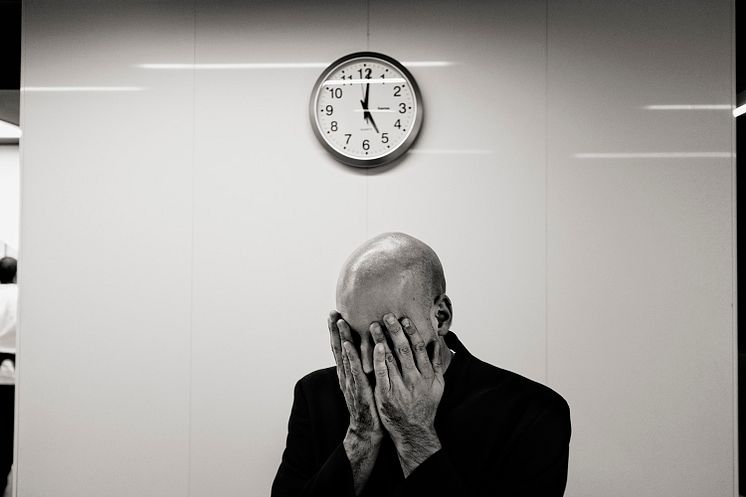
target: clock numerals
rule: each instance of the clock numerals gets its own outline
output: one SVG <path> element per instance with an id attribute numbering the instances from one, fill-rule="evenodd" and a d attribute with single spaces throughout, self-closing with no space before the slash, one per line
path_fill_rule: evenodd
<path id="1" fill-rule="evenodd" d="M 324 110 L 327 116 L 331 116 L 333 114 L 334 110 L 333 106 L 331 105 L 326 105 L 325 109 Z"/>
<path id="2" fill-rule="evenodd" d="M 370 141 L 367 139 L 366 139 L 362 141 L 362 146 L 363 150 L 368 151 L 370 148 Z"/>
<path id="3" fill-rule="evenodd" d="M 345 145 L 348 145 L 350 141 L 352 134 L 347 134 L 347 132 L 344 136 L 346 137 Z"/>
<path id="4" fill-rule="evenodd" d="M 400 119 L 397 119 L 394 124 L 393 126 L 399 129 L 401 129 L 401 124 Z"/>
<path id="5" fill-rule="evenodd" d="M 400 103 L 399 104 L 399 113 L 404 114 L 402 113 L 406 113 L 407 107 L 406 103 L 402 102 Z"/>
<path id="6" fill-rule="evenodd" d="M 341 99 L 343 95 L 343 91 L 342 88 L 336 87 L 338 88 L 327 88 L 327 89 L 330 93 L 332 99 Z"/>
<path id="7" fill-rule="evenodd" d="M 333 133 L 334 132 L 338 131 L 338 125 L 337 121 L 331 121 L 330 125 L 330 129 Z"/>
<path id="8" fill-rule="evenodd" d="M 360 79 L 371 79 L 371 76 L 372 72 L 371 68 L 360 68 L 362 69 L 358 69 L 358 74 L 359 72 Z"/>
<path id="9" fill-rule="evenodd" d="M 385 144 L 389 142 L 389 140 L 388 133 L 382 133 L 381 138 L 381 142 Z"/>
<path id="10" fill-rule="evenodd" d="M 401 95 L 401 86 L 395 86 L 393 96 L 398 97 L 402 96 Z"/>

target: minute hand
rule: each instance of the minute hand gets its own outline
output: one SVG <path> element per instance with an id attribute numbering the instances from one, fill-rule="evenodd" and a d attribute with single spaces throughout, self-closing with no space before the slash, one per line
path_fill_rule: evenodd
<path id="1" fill-rule="evenodd" d="M 363 116 L 365 121 L 370 123 L 374 128 L 377 134 L 379 131 L 371 113 L 370 113 L 368 108 L 369 92 L 369 83 L 367 83 L 364 94 L 364 100 L 360 101 L 364 111 Z"/>

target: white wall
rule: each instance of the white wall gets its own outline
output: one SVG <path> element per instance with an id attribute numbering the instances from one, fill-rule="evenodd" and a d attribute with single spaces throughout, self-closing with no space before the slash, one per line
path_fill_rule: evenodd
<path id="1" fill-rule="evenodd" d="M 489 2 L 371 2 L 369 17 L 365 2 L 196 2 L 34 1 L 24 3 L 23 188 L 18 474 L 18 496 L 266 495 L 283 447 L 293 383 L 308 371 L 332 364 L 325 327 L 339 265 L 354 247 L 379 231 L 405 230 L 430 243 L 443 258 L 455 311 L 455 328 L 478 357 L 551 385 L 567 398 L 573 414 L 573 436 L 567 495 L 734 495 L 733 158 L 732 119 L 728 111 L 646 110 L 643 106 L 666 104 L 732 104 L 731 2 L 698 2 L 676 7 L 649 3 Z M 311 88 L 321 69 L 170 70 L 141 68 L 146 63 L 328 62 L 346 53 L 370 48 L 407 61 L 448 61 L 451 66 L 411 68 L 425 96 L 426 120 L 414 150 L 398 166 L 369 171 L 350 169 L 333 161 L 312 135 L 306 112 Z M 695 153 L 685 158 L 586 158 L 578 153 Z M 88 87 L 83 91 L 59 91 L 59 87 Z"/>
<path id="2" fill-rule="evenodd" d="M 735 121 L 728 110 L 647 110 L 644 106 L 684 104 L 732 104 L 732 5 L 728 2 L 619 2 L 549 3 L 549 80 L 547 238 L 548 379 L 565 396 L 573 409 L 573 466 L 567 495 L 737 495 L 734 486 L 734 391 L 735 386 L 734 259 L 734 159 L 726 157 L 586 159 L 574 157 L 579 153 L 685 153 L 733 152 Z"/>
<path id="3" fill-rule="evenodd" d="M 17 256 L 20 216 L 19 211 L 20 203 L 19 166 L 20 166 L 18 145 L 0 145 L 0 258 L 4 255 Z"/>

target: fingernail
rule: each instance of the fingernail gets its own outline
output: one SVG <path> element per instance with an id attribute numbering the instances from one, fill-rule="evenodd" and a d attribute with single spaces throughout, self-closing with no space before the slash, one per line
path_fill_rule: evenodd
<path id="1" fill-rule="evenodd" d="M 349 342 L 345 341 L 343 342 L 343 346 L 346 352 L 349 352 L 350 348 L 350 346 Z"/>
<path id="2" fill-rule="evenodd" d="M 387 315 L 386 317 L 385 315 L 385 320 L 388 324 L 392 325 L 396 323 L 396 320 L 393 315 Z"/>
<path id="3" fill-rule="evenodd" d="M 408 318 L 404 318 L 402 321 L 402 325 L 407 328 L 410 327 L 411 323 L 409 319 Z"/>

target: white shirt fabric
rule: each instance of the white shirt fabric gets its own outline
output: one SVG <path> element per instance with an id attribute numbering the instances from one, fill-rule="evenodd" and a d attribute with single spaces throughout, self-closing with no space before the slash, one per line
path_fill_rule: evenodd
<path id="1" fill-rule="evenodd" d="M 0 284 L 0 352 L 16 354 L 17 313 L 18 288 L 16 284 Z"/>

